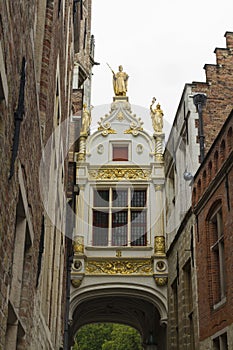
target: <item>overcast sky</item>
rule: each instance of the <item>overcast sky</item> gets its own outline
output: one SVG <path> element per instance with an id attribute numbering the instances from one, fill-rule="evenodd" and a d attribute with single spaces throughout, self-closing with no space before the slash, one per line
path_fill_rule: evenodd
<path id="1" fill-rule="evenodd" d="M 95 61 L 99 62 L 100 66 L 94 66 L 92 85 L 92 104 L 95 108 L 104 104 L 111 104 L 113 95 L 112 80 L 112 74 L 106 63 L 107 61 L 116 73 L 118 66 L 122 65 L 125 72 L 129 75 L 128 92 L 129 99 L 131 104 L 148 108 L 154 95 L 164 111 L 164 118 L 172 124 L 185 83 L 190 83 L 194 81 L 205 81 L 204 65 L 208 63 L 215 64 L 214 48 L 219 47 L 225 47 L 225 31 L 233 31 L 233 0 L 198 0 L 194 1 L 176 0 L 93 0 L 92 19 L 92 33 L 95 37 Z"/>

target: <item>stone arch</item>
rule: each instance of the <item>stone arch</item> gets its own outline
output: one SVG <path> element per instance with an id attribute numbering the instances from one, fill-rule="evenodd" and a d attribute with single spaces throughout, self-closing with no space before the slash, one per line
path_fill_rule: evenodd
<path id="1" fill-rule="evenodd" d="M 166 332 L 167 312 L 166 301 L 163 294 L 149 287 L 137 285 L 123 284 L 108 284 L 101 286 L 89 286 L 85 288 L 81 288 L 74 291 L 71 296 L 70 317 L 72 320 L 71 335 L 74 337 L 79 328 L 86 324 L 94 322 L 114 322 L 128 325 L 138 330 L 141 335 L 144 345 L 151 334 L 152 333 L 158 344 L 160 349 L 166 349 Z"/>

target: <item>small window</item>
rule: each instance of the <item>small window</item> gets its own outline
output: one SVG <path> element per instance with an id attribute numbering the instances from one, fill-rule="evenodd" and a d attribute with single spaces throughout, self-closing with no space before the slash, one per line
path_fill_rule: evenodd
<path id="1" fill-rule="evenodd" d="M 213 339 L 213 349 L 216 350 L 228 350 L 228 344 L 227 337 L 227 333 L 225 333 Z"/>
<path id="2" fill-rule="evenodd" d="M 113 153 L 112 160 L 115 161 L 128 161 L 128 145 L 113 145 Z"/>

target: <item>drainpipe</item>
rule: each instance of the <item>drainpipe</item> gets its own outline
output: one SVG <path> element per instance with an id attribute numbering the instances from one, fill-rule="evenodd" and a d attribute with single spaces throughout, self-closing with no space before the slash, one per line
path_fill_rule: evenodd
<path id="1" fill-rule="evenodd" d="M 205 151 L 204 146 L 204 142 L 205 138 L 203 128 L 203 121 L 202 114 L 203 108 L 206 102 L 207 97 L 206 94 L 202 93 L 197 93 L 193 95 L 193 101 L 195 106 L 196 106 L 199 118 L 199 134 L 200 152 L 200 162 L 202 163 L 204 159 Z"/>
<path id="2" fill-rule="evenodd" d="M 65 318 L 64 337 L 63 350 L 69 350 L 69 314 L 70 296 L 70 281 L 71 271 L 71 267 L 73 260 L 73 255 L 67 257 L 67 272 L 66 279 L 67 277 L 66 286 L 66 307 Z"/>
<path id="3" fill-rule="evenodd" d="M 63 346 L 63 350 L 69 350 L 70 348 L 69 344 L 70 344 L 69 338 L 70 334 L 69 314 L 70 304 L 70 289 L 71 275 L 71 271 L 73 260 L 73 231 L 75 227 L 75 215 L 67 216 L 66 217 L 66 227 L 67 253 L 66 264 L 67 268 L 66 275 L 66 294 L 64 324 Z M 73 186 L 72 197 L 70 201 L 67 205 L 73 210 L 73 214 L 76 212 L 76 196 L 79 195 L 79 187 L 76 183 L 76 161 L 73 164 Z"/>

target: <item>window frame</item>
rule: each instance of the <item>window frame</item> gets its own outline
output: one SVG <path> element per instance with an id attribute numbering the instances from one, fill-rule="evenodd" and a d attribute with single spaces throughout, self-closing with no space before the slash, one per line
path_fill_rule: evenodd
<path id="1" fill-rule="evenodd" d="M 110 142 L 110 149 L 109 156 L 109 160 L 115 163 L 118 162 L 126 162 L 131 161 L 132 156 L 131 147 L 131 142 L 123 141 L 112 141 L 114 142 Z M 128 148 L 128 159 L 114 159 L 114 147 L 119 148 Z"/>
<path id="2" fill-rule="evenodd" d="M 215 350 L 228 350 L 228 339 L 227 332 L 225 331 L 220 334 L 216 335 L 212 337 L 212 348 Z"/>
<path id="3" fill-rule="evenodd" d="M 133 190 L 138 191 L 145 191 L 145 205 L 141 207 L 139 206 L 131 206 L 132 198 L 131 197 L 132 193 L 132 188 L 123 186 L 119 188 L 115 185 L 111 185 L 106 188 L 102 187 L 104 186 L 93 187 L 92 205 L 91 212 L 92 231 L 91 234 L 91 245 L 95 247 L 101 246 L 102 247 L 112 247 L 119 246 L 134 247 L 132 246 L 140 247 L 144 247 L 148 245 L 148 232 L 149 234 L 148 225 L 148 185 L 140 186 L 134 186 Z M 99 212 L 103 212 L 108 214 L 107 240 L 107 244 L 103 245 L 95 244 L 95 231 L 94 220 L 95 212 Z M 133 234 L 132 229 L 134 226 L 131 219 L 132 213 L 136 212 L 140 210 L 143 215 L 142 223 L 141 224 L 143 228 L 144 232 L 142 240 L 144 240 L 143 244 L 134 244 L 137 240 L 130 240 Z M 102 190 L 109 191 L 109 205 L 105 205 L 99 206 L 95 205 L 95 192 Z M 126 230 L 126 240 L 125 244 L 114 244 L 114 228 L 117 229 L 117 227 L 124 227 L 127 226 Z M 115 190 L 118 192 L 123 191 L 127 191 L 127 204 L 120 206 L 115 206 L 113 199 L 113 194 Z M 126 225 L 113 226 L 114 213 L 121 213 L 126 212 L 127 221 Z M 103 228 L 107 226 L 104 225 Z"/>
<path id="4" fill-rule="evenodd" d="M 225 263 L 224 240 L 224 230 L 223 219 L 222 204 L 220 203 L 211 211 L 211 215 L 209 215 L 208 223 L 209 229 L 209 246 L 211 258 L 211 265 L 216 269 L 217 267 L 216 277 L 216 281 L 213 281 L 214 276 L 212 276 L 212 285 L 218 283 L 219 291 L 219 296 L 217 296 L 217 290 L 215 290 L 213 302 L 213 308 L 215 309 L 226 300 L 226 268 Z"/>

